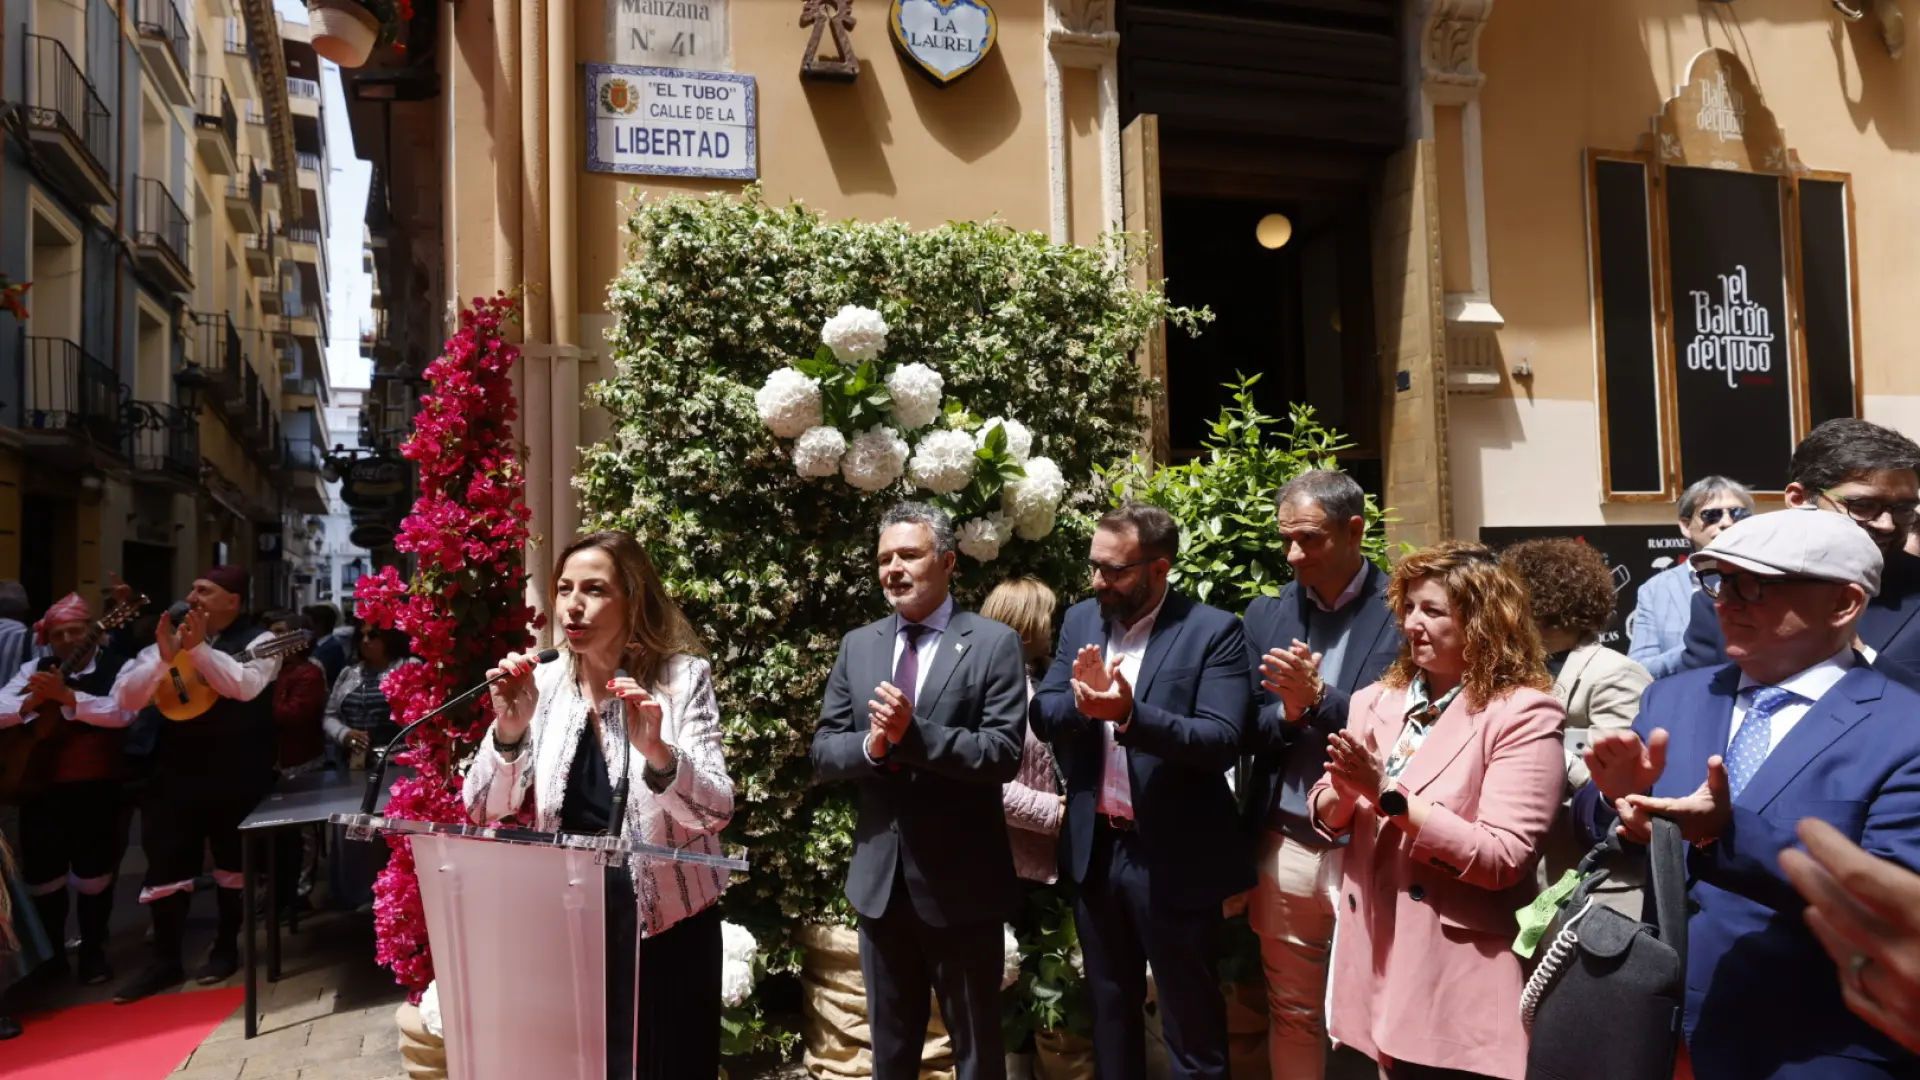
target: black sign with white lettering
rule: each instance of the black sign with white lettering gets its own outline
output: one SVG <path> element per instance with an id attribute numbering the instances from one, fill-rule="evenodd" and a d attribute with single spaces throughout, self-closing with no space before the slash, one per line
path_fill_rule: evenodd
<path id="1" fill-rule="evenodd" d="M 1497 550 L 1521 540 L 1545 537 L 1572 537 L 1600 551 L 1612 569 L 1616 599 L 1615 617 L 1601 637 L 1602 643 L 1623 653 L 1630 647 L 1626 632 L 1641 583 L 1685 560 L 1691 552 L 1691 543 L 1680 533 L 1677 524 L 1670 526 L 1591 526 L 1484 527 L 1480 531 L 1481 542 Z"/>
<path id="2" fill-rule="evenodd" d="M 1714 474 L 1732 477 L 1759 491 L 1781 491 L 1794 441 L 1780 180 L 1775 176 L 1675 166 L 1667 171 L 1667 203 L 1677 425 L 1683 483 Z"/>

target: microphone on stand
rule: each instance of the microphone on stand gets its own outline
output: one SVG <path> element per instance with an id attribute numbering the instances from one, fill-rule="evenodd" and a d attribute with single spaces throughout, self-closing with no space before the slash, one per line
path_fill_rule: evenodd
<path id="1" fill-rule="evenodd" d="M 360 810 L 362 814 L 371 815 L 377 803 L 386 766 L 393 753 L 404 745 L 409 735 L 424 723 L 472 699 L 502 679 L 507 678 L 507 673 L 503 671 L 451 699 L 402 728 L 370 764 L 368 781 Z M 558 659 L 561 650 L 549 648 L 532 657 L 538 665 Z"/>
<path id="2" fill-rule="evenodd" d="M 618 838 L 624 835 L 624 817 L 630 791 L 631 771 L 631 748 L 628 740 L 626 707 L 624 699 L 614 698 L 612 702 L 619 719 L 617 726 L 618 736 L 617 745 L 620 752 L 621 767 L 611 800 L 608 831 L 608 835 Z M 615 678 L 627 678 L 628 674 L 624 668 L 617 668 Z M 603 713 L 603 721 L 609 718 Z"/>

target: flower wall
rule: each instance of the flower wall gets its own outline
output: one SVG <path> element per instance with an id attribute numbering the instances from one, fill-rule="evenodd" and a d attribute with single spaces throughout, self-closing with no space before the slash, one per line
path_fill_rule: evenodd
<path id="1" fill-rule="evenodd" d="M 848 918 L 843 888 L 853 818 L 850 787 L 815 787 L 807 752 L 840 635 L 887 613 L 875 579 L 876 522 L 887 505 L 907 497 L 943 502 L 969 525 L 956 590 L 971 605 L 1004 578 L 1030 573 L 1069 590 L 1082 581 L 1091 516 L 1107 504 L 1093 467 L 1125 459 L 1138 446 L 1141 398 L 1150 391 L 1130 353 L 1159 318 L 1191 319 L 1157 294 L 1132 290 L 1117 252 L 1065 246 L 994 224 L 957 223 L 918 233 L 899 223 L 830 222 L 802 206 L 770 207 L 752 190 L 744 198 L 675 198 L 639 205 L 629 220 L 632 259 L 609 290 L 617 373 L 591 392 L 611 416 L 611 438 L 585 450 L 580 479 L 588 527 L 628 528 L 640 536 L 712 653 L 738 807 L 727 837 L 753 866 L 723 897 L 728 918 L 756 934 L 771 971 L 792 971 L 799 957 L 791 935 L 802 922 Z M 1008 491 L 1041 479 L 1024 497 Z"/>
<path id="2" fill-rule="evenodd" d="M 397 666 L 381 683 L 396 722 L 407 724 L 481 679 L 504 652 L 530 648 L 534 613 L 525 602 L 524 550 L 530 516 L 512 426 L 517 412 L 510 374 L 519 351 L 503 337 L 503 325 L 517 314 L 511 297 L 475 298 L 441 355 L 424 372 L 431 389 L 424 397 L 402 454 L 417 467 L 419 496 L 394 541 L 396 549 L 414 556 L 417 568 L 409 579 L 390 566 L 359 581 L 356 590 L 358 612 L 368 625 L 405 632 L 420 663 Z M 414 775 L 394 782 L 387 816 L 454 823 L 465 819 L 458 770 L 491 723 L 491 702 L 483 694 L 470 706 L 450 712 L 417 732 L 397 761 L 413 766 Z M 432 961 L 410 847 L 405 838 L 393 838 L 393 857 L 375 885 L 376 958 L 417 995 L 432 979 Z"/>

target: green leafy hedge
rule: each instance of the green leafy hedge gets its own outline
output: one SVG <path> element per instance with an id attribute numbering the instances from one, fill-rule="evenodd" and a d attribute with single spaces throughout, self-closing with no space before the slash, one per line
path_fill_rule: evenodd
<path id="1" fill-rule="evenodd" d="M 947 394 L 975 415 L 1017 418 L 1077 487 L 1054 533 L 1039 542 L 1015 541 L 988 565 L 963 558 L 957 592 L 972 604 L 1003 578 L 1027 572 L 1067 588 L 1083 580 L 1090 511 L 1105 508 L 1095 465 L 1124 460 L 1140 442 L 1140 403 L 1150 391 L 1130 353 L 1159 318 L 1190 324 L 1196 317 L 1129 286 L 1120 251 L 1060 245 L 995 224 L 957 223 L 918 233 L 899 223 L 831 222 L 803 206 L 769 207 L 751 190 L 743 198 L 675 198 L 639 204 L 629 219 L 630 261 L 609 290 L 615 375 L 590 391 L 612 417 L 612 437 L 586 450 L 579 480 L 589 527 L 627 528 L 641 537 L 713 655 L 738 809 L 726 839 L 745 850 L 754 869 L 724 895 L 727 917 L 755 932 L 777 972 L 798 966 L 791 933 L 803 921 L 845 919 L 843 876 L 851 852 L 852 810 L 848 789 L 815 787 L 806 754 L 840 635 L 887 612 L 874 573 L 875 523 L 886 505 L 909 494 L 906 484 L 868 495 L 835 478 L 803 480 L 755 411 L 754 392 L 773 369 L 816 355 L 823 322 L 845 303 L 876 308 L 889 323 L 888 358 L 929 364 L 945 377 Z"/>

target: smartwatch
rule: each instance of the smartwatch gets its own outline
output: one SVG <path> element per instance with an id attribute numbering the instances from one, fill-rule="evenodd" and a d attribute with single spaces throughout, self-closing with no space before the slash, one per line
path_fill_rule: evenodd
<path id="1" fill-rule="evenodd" d="M 1406 815 L 1409 809 L 1407 796 L 1397 783 L 1381 793 L 1376 800 L 1376 805 L 1380 812 L 1389 818 L 1397 818 Z"/>

